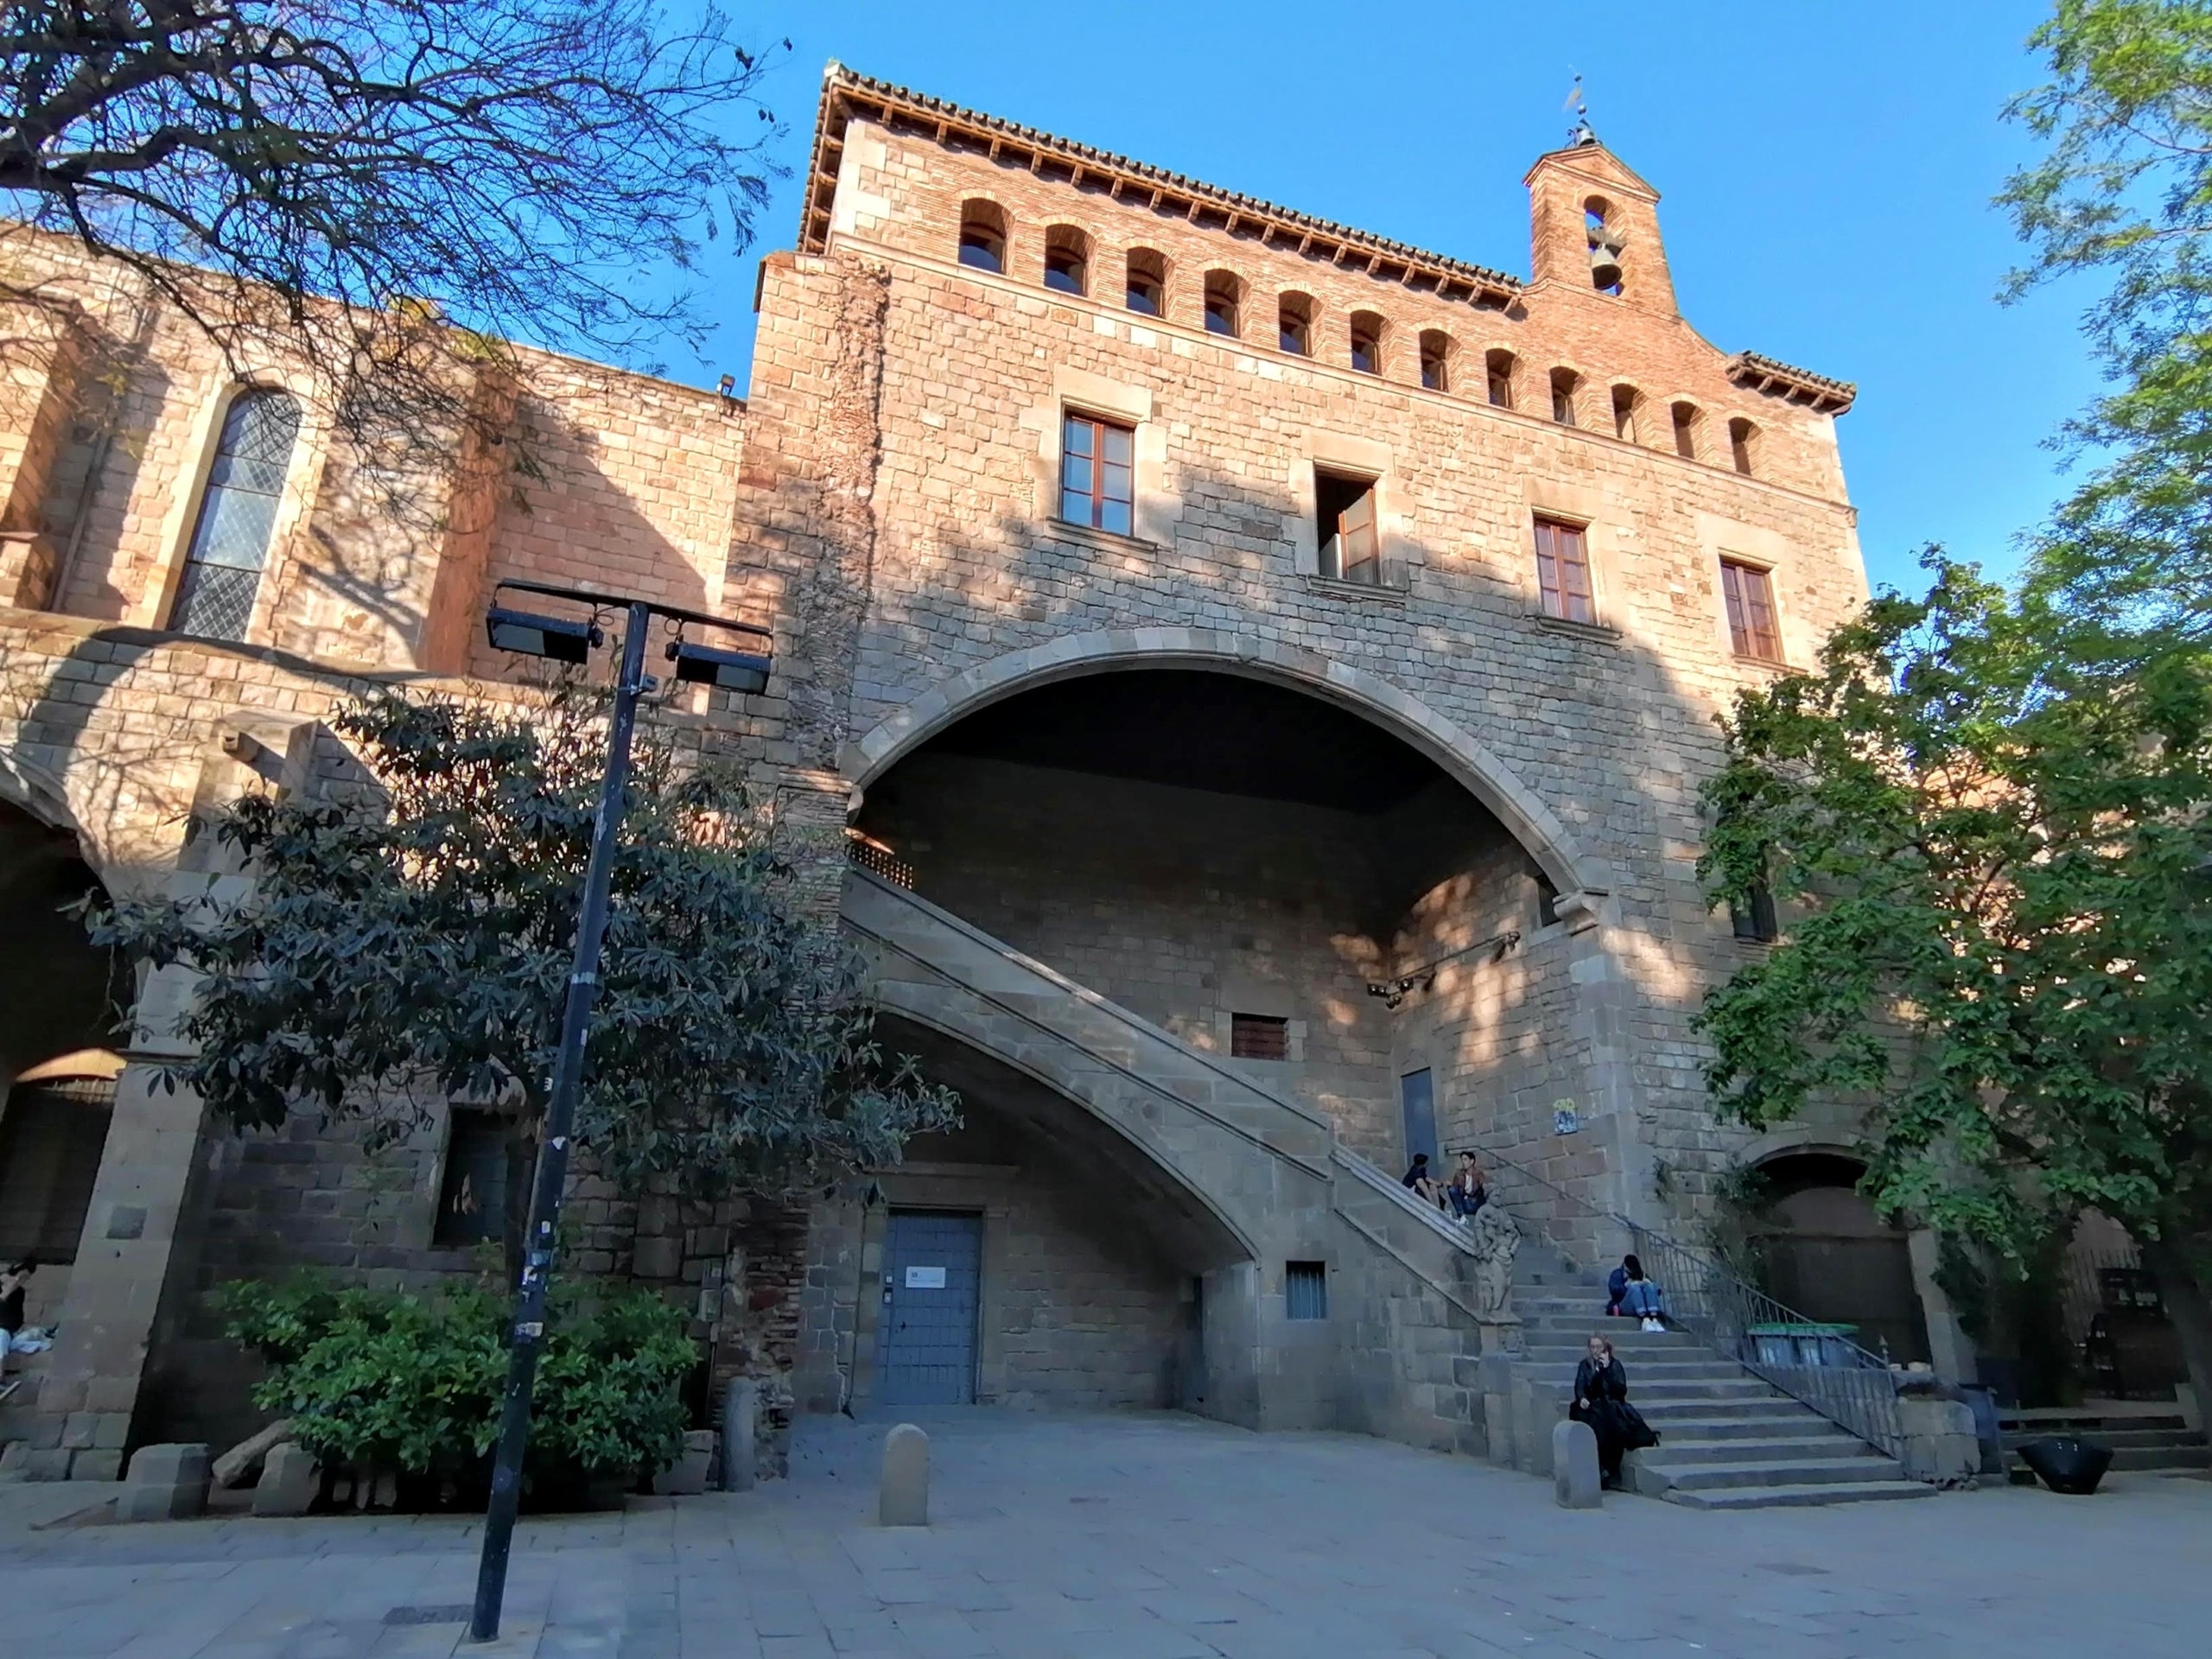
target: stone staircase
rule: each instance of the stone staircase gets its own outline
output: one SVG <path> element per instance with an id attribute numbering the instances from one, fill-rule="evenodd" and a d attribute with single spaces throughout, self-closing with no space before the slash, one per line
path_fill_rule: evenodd
<path id="1" fill-rule="evenodd" d="M 2113 1471 L 2175 1476 L 2201 1475 L 2212 1469 L 2212 1444 L 2202 1433 L 2190 1428 L 2180 1413 L 2127 1408 L 2135 1402 L 2120 1402 L 2115 1409 L 2090 1402 L 2076 1408 L 2030 1409 L 2004 1413 L 1999 1421 L 2008 1465 L 2015 1464 L 2018 1447 L 2029 1441 L 2055 1435 L 2075 1435 L 2113 1449 Z"/>
<path id="2" fill-rule="evenodd" d="M 1313 1363 L 1323 1351 L 1237 1355 L 1238 1380 L 1220 1375 L 1231 1356 L 1207 1343 L 1218 1414 L 1256 1427 L 1342 1427 L 1549 1473 L 1550 1428 L 1565 1413 L 1586 1336 L 1603 1326 L 1630 1371 L 1631 1397 L 1665 1440 L 1630 1461 L 1634 1490 L 1695 1507 L 1727 1508 L 1922 1497 L 1936 1489 L 1904 1478 L 1900 1465 L 1685 1334 L 1640 1332 L 1630 1320 L 1606 1320 L 1599 1280 L 1569 1267 L 1537 1234 L 1534 1216 L 1516 1211 L 1525 1241 L 1516 1261 L 1515 1303 L 1526 1351 L 1511 1352 L 1510 1331 L 1481 1319 L 1471 1236 L 1338 1142 L 1325 1118 L 1240 1067 L 1204 1052 L 905 889 L 857 868 L 847 879 L 842 919 L 869 959 L 871 988 L 884 1009 L 958 1039 L 1061 1091 L 1180 1178 L 1252 1261 L 1300 1259 L 1332 1234 L 1331 1305 L 1338 1335 L 1329 1382 Z M 1260 1315 L 1255 1306 L 1233 1321 L 1249 1338 Z"/>
<path id="3" fill-rule="evenodd" d="M 1923 1497 L 1937 1489 L 1907 1477 L 1898 1463 L 1682 1332 L 1645 1332 L 1633 1320 L 1605 1317 L 1605 1294 L 1596 1275 L 1574 1272 L 1532 1240 L 1516 1265 L 1516 1301 L 1523 1321 L 1524 1353 L 1516 1364 L 1556 1419 L 1571 1403 L 1573 1375 L 1591 1333 L 1601 1332 L 1611 1341 L 1628 1374 L 1630 1400 L 1662 1438 L 1659 1446 L 1631 1453 L 1624 1466 L 1624 1480 L 1638 1493 L 1703 1510 L 1799 1506 Z"/>

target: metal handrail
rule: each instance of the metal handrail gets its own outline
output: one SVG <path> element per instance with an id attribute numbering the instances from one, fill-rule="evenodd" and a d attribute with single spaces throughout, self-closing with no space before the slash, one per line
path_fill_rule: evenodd
<path id="1" fill-rule="evenodd" d="M 1580 1197 L 1509 1158 L 1484 1155 L 1492 1167 L 1503 1166 L 1625 1232 L 1649 1278 L 1660 1287 L 1665 1319 L 1853 1435 L 1893 1457 L 1903 1457 L 1904 1445 L 1894 1370 L 1888 1361 L 1750 1285 L 1726 1266 L 1713 1252 L 1684 1244 Z"/>

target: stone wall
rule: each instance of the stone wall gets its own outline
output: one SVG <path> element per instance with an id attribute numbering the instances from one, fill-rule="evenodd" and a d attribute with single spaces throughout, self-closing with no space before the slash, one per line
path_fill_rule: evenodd
<path id="1" fill-rule="evenodd" d="M 1718 580 L 1724 551 L 1770 567 L 1787 657 L 1800 664 L 1866 591 L 1827 415 L 1732 385 L 1725 357 L 1645 289 L 1627 306 L 1563 283 L 1532 286 L 1513 312 L 1484 312 L 1299 258 L 1294 249 L 1155 215 L 1136 196 L 1119 199 L 858 118 L 849 127 L 827 255 L 770 264 L 763 291 L 764 340 L 807 340 L 829 332 L 850 282 L 886 283 L 873 594 L 861 628 L 848 730 L 857 741 L 898 730 L 918 700 L 1024 652 L 1071 672 L 1071 644 L 1142 628 L 1191 629 L 1231 649 L 1307 653 L 1318 683 L 1348 668 L 1374 677 L 1478 740 L 1511 787 L 1527 791 L 1565 830 L 1588 885 L 1606 888 L 1595 961 L 1522 1006 L 1572 1012 L 1545 1033 L 1546 1062 L 1563 1075 L 1529 1078 L 1526 1099 L 1573 1098 L 1589 1131 L 1560 1164 L 1603 1206 L 1656 1214 L 1651 1170 L 1663 1157 L 1693 1205 L 1741 1139 L 1714 1124 L 1696 1071 L 1703 1051 L 1688 1027 L 1703 989 L 1745 957 L 1696 887 L 1697 783 L 1719 760 L 1715 715 L 1774 671 L 1732 654 Z M 1527 365 L 1578 364 L 1599 385 L 1633 379 L 1653 398 L 1694 397 L 1709 419 L 1756 418 L 1766 442 L 1760 477 L 1740 476 L 1711 449 L 1686 461 L 1649 424 L 1632 439 L 1549 420 L 1548 402 L 1493 408 L 1465 376 L 1447 393 L 1414 385 L 1408 345 L 1431 323 L 1454 327 L 1464 347 L 1491 330 Z M 1070 408 L 1125 421 L 1135 429 L 1135 535 L 1114 536 L 1056 520 L 1060 416 Z M 1374 476 L 1392 589 L 1362 588 L 1319 577 L 1313 503 L 1317 464 Z M 1198 277 L 1212 266 L 1239 270 L 1258 296 L 1300 287 L 1332 318 L 1312 359 L 1272 350 L 1267 302 L 1240 340 L 1198 327 Z M 1530 522 L 1545 512 L 1586 526 L 1599 620 L 1587 627 L 1540 615 Z M 1002 205 L 1016 227 L 1008 275 L 990 275 L 954 263 L 959 201 L 980 194 Z M 1043 226 L 1077 224 L 1093 238 L 1090 299 L 1040 286 Z M 1135 316 L 1121 304 L 1119 249 L 1160 247 L 1172 266 L 1166 318 Z M 1354 306 L 1382 311 L 1395 340 L 1379 378 L 1349 367 L 1338 326 Z M 772 353 L 755 387 L 756 403 L 787 370 Z"/>
<path id="2" fill-rule="evenodd" d="M 1167 1407 L 1179 1402 L 1192 1312 L 1192 1278 L 1163 1257 L 1142 1207 L 1012 1126 L 985 1096 L 970 1099 L 962 1130 L 918 1139 L 901 1166 L 872 1173 L 874 1202 L 861 1198 L 862 1185 L 817 1209 L 807 1255 L 806 1322 L 813 1392 L 803 1402 L 809 1410 L 865 1409 L 879 1392 L 877 1370 L 888 1217 L 897 1208 L 976 1212 L 984 1220 L 977 1402 L 1046 1410 Z"/>

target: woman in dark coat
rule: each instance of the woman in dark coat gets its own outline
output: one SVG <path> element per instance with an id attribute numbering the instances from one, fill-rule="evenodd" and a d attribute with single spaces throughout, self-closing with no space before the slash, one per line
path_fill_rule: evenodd
<path id="1" fill-rule="evenodd" d="M 1659 1438 L 1633 1406 L 1628 1405 L 1626 1373 L 1606 1338 L 1594 1335 L 1588 1339 L 1588 1354 L 1578 1365 L 1571 1419 L 1589 1424 L 1597 1440 L 1602 1476 L 1607 1485 L 1618 1484 L 1622 1460 L 1627 1451 L 1658 1445 Z"/>

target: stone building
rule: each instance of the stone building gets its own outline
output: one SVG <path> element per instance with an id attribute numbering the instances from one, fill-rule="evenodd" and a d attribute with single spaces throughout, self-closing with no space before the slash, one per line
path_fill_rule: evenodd
<path id="1" fill-rule="evenodd" d="M 374 512 L 359 457 L 272 359 L 240 377 L 182 320 L 42 241 L 12 245 L 76 296 L 73 323 L 17 352 L 0 456 L 0 1247 L 42 1250 L 31 1313 L 60 1330 L 0 1420 L 17 1465 L 45 1474 L 110 1472 L 124 1445 L 250 1427 L 241 1372 L 197 1305 L 207 1284 L 298 1262 L 410 1282 L 466 1267 L 448 1202 L 473 1157 L 465 1113 L 380 1160 L 317 1128 L 235 1137 L 149 1084 L 181 984 L 119 982 L 54 911 L 85 890 L 209 881 L 194 815 L 245 788 L 314 789 L 342 759 L 320 717 L 372 680 L 504 697 L 518 673 L 478 626 L 494 582 L 518 575 L 649 594 L 771 627 L 777 671 L 760 696 L 687 690 L 656 715 L 747 764 L 869 963 L 888 1039 L 963 1092 L 966 1124 L 810 1203 L 707 1208 L 672 1193 L 582 1192 L 594 1268 L 694 1295 L 721 1374 L 764 1371 L 789 1410 L 977 1401 L 1042 1407 L 1183 1405 L 1254 1426 L 1342 1426 L 1510 1457 L 1509 1322 L 1465 1249 L 1395 1179 L 1412 1154 L 1478 1149 L 1522 1225 L 1585 1261 L 1618 1245 L 1618 1219 L 1694 1234 L 1747 1162 L 1823 1193 L 1848 1182 L 1847 1124 L 1749 1141 L 1713 1119 L 1689 1024 L 1703 990 L 1759 950 L 1772 918 L 1710 912 L 1693 874 L 1716 716 L 1736 690 L 1799 664 L 1866 593 L 1834 433 L 1849 385 L 1704 340 L 1678 312 L 1651 186 L 1588 135 L 1532 166 L 1528 280 L 1325 221 L 830 67 L 794 248 L 760 263 L 752 385 L 742 401 L 550 356 L 485 389 L 538 462 L 527 476 L 480 443 L 409 483 L 429 512 L 398 522 Z M 1922 1247 L 1866 1222 L 1866 1287 L 1898 1345 L 1956 1363 Z M 140 1046 L 111 1053 L 100 1009 L 136 990 Z"/>

